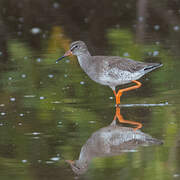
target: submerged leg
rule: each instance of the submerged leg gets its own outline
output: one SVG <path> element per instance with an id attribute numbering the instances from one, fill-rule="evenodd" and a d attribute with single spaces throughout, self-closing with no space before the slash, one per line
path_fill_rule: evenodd
<path id="1" fill-rule="evenodd" d="M 114 93 L 116 97 L 116 104 L 120 104 L 120 97 L 122 96 L 123 92 L 128 91 L 139 88 L 139 86 L 140 88 L 142 84 L 138 81 L 135 80 L 131 81 L 137 84 L 137 85 L 130 87 L 122 89 L 119 90 L 117 94 Z"/>

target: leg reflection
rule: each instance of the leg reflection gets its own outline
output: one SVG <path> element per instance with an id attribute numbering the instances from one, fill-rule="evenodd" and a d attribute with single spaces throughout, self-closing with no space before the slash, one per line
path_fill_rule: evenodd
<path id="1" fill-rule="evenodd" d="M 136 125 L 137 127 L 132 129 L 136 130 L 142 128 L 142 123 L 137 122 L 128 120 L 124 120 L 124 119 L 120 112 L 120 107 L 117 106 L 116 109 L 116 113 L 114 117 L 112 124 L 111 122 L 112 125 L 115 124 L 117 118 L 120 123 L 125 123 L 133 125 Z"/>

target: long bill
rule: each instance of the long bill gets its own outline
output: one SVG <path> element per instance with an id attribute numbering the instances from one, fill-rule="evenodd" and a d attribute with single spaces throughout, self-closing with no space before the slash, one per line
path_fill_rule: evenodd
<path id="1" fill-rule="evenodd" d="M 56 64 L 57 63 L 65 57 L 72 55 L 72 54 L 71 50 L 68 50 L 63 56 L 56 60 Z"/>

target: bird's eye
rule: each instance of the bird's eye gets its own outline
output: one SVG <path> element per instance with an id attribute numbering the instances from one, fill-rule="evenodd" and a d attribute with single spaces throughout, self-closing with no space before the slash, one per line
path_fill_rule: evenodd
<path id="1" fill-rule="evenodd" d="M 76 45 L 72 47 L 71 50 L 72 51 L 77 48 L 78 48 L 78 45 Z"/>

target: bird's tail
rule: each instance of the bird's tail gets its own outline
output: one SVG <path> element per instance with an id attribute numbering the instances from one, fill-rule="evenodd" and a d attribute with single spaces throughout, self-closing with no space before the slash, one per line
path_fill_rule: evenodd
<path id="1" fill-rule="evenodd" d="M 153 70 L 162 66 L 164 65 L 160 63 L 152 63 L 148 65 L 144 68 L 145 73 L 147 73 Z"/>
<path id="2" fill-rule="evenodd" d="M 146 140 L 147 144 L 150 145 L 160 145 L 164 144 L 164 141 L 159 139 L 153 138 L 152 137 L 147 139 Z"/>

